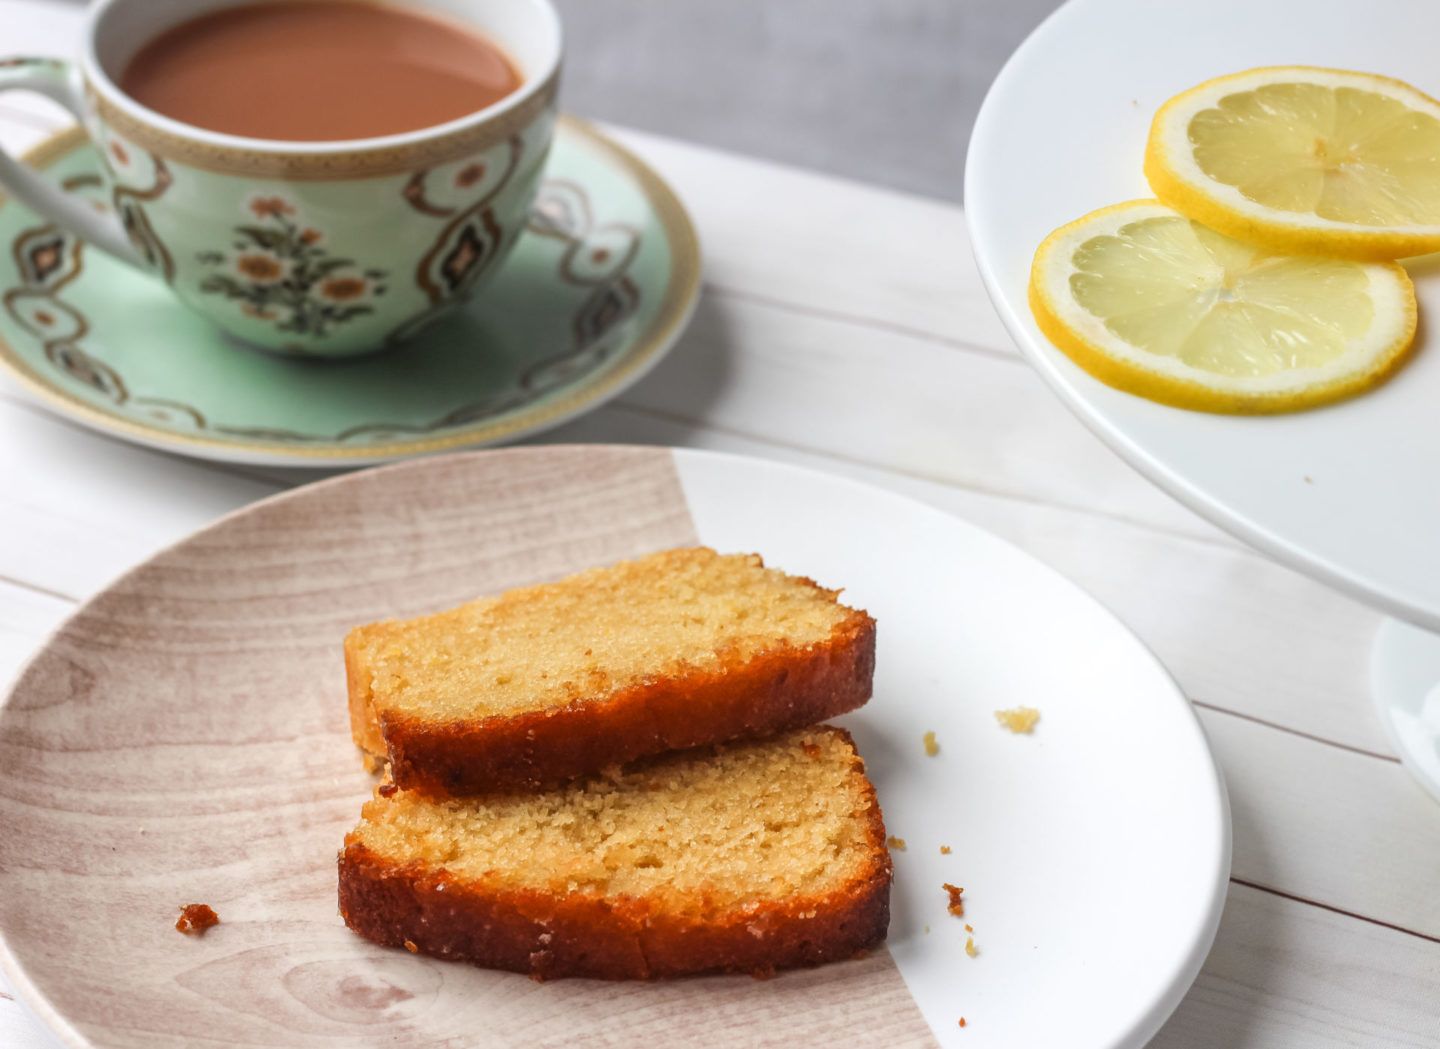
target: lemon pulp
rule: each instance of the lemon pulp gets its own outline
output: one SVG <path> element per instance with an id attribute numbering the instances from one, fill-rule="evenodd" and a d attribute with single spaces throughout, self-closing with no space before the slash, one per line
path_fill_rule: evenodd
<path id="1" fill-rule="evenodd" d="M 1115 233 L 1087 239 L 1074 250 L 1069 285 L 1074 300 L 1118 338 L 1139 349 L 1178 360 L 1201 371 L 1236 377 L 1263 376 L 1291 369 L 1317 367 L 1342 355 L 1351 340 L 1368 331 L 1375 317 L 1367 275 L 1352 263 L 1321 258 L 1277 255 L 1228 238 L 1179 215 L 1146 218 L 1124 224 Z"/>
<path id="2" fill-rule="evenodd" d="M 1302 82 L 1272 84 L 1224 96 L 1215 107 L 1196 112 L 1186 129 L 1196 164 L 1211 180 L 1233 187 L 1255 204 L 1283 211 L 1313 214 L 1333 221 L 1373 226 L 1440 225 L 1440 120 L 1375 91 Z"/>

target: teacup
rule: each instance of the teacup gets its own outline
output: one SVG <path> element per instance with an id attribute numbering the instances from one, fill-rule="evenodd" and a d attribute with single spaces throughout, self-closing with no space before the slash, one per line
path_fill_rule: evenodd
<path id="1" fill-rule="evenodd" d="M 504 49 L 522 77 L 521 88 L 488 108 L 451 122 L 413 132 L 352 141 L 286 142 L 239 137 L 188 126 L 141 106 L 116 87 L 121 71 L 138 49 L 169 27 L 235 0 L 100 0 L 88 12 L 79 62 L 42 58 L 0 59 L 0 88 L 38 91 L 65 106 L 81 120 L 109 170 L 113 208 L 104 211 L 41 180 L 27 168 L 0 153 L 0 183 L 26 205 L 91 245 L 156 274 L 182 302 L 243 342 L 298 356 L 339 357 L 396 344 L 471 295 L 495 272 L 522 232 L 552 136 L 562 46 L 559 20 L 549 0 L 425 0 L 424 7 L 473 27 Z M 19 260 L 30 270 L 45 261 Z"/>

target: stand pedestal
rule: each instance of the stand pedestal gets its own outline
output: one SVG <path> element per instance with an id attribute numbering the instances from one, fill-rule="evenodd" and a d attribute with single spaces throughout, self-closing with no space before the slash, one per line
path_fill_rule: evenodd
<path id="1" fill-rule="evenodd" d="M 1436 799 L 1440 801 L 1440 635 L 1388 618 L 1377 633 L 1372 650 L 1371 673 L 1372 691 L 1382 723 L 1405 766 Z"/>

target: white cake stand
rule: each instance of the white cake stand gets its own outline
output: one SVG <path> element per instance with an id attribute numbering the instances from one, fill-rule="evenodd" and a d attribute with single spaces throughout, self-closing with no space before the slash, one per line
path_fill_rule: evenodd
<path id="1" fill-rule="evenodd" d="M 1372 393 L 1335 406 L 1277 417 L 1221 417 L 1166 407 L 1107 387 L 1076 367 L 1038 332 L 1025 300 L 1032 251 L 1051 230 L 1100 206 L 1151 195 L 1140 169 L 1150 117 L 1168 97 L 1211 77 L 1262 65 L 1306 64 L 1372 71 L 1402 78 L 1433 95 L 1440 94 L 1440 69 L 1433 41 L 1440 39 L 1440 5 L 1430 0 L 1366 0 L 1361 18 L 1354 0 L 1071 0 L 1037 29 L 1004 66 L 981 108 L 969 149 L 964 196 L 978 267 L 997 309 L 1022 351 L 1066 404 L 1112 448 L 1148 478 L 1218 525 L 1279 560 L 1392 615 L 1375 639 L 1372 679 L 1378 710 L 1408 769 L 1440 799 L 1440 335 L 1440 256 L 1408 262 L 1420 301 L 1419 353 L 1392 381 Z"/>

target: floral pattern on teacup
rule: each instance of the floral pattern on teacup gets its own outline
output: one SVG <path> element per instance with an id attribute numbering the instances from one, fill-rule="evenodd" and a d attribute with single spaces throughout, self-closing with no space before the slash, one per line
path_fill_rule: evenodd
<path id="1" fill-rule="evenodd" d="M 386 293 L 386 271 L 359 268 L 352 259 L 330 255 L 324 245 L 324 232 L 305 222 L 293 202 L 279 194 L 251 196 L 244 205 L 254 221 L 234 227 L 236 238 L 229 252 L 199 251 L 197 260 L 216 269 L 200 283 L 201 293 L 222 295 L 238 302 L 243 316 L 273 322 L 277 331 L 319 338 L 353 318 L 374 312 L 373 300 Z"/>

